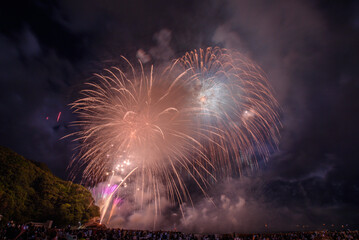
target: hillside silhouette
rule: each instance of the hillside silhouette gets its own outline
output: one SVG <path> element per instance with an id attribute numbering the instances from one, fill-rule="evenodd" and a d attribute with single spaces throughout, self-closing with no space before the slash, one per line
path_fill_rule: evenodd
<path id="1" fill-rule="evenodd" d="M 3 215 L 2 224 L 9 220 L 13 220 L 19 223 L 23 223 L 31 221 L 40 221 L 53 220 L 55 225 L 60 226 L 71 224 L 78 224 L 78 222 L 85 222 L 94 217 L 99 216 L 99 209 L 94 203 L 91 193 L 84 187 L 69 181 L 65 181 L 53 175 L 49 169 L 44 163 L 40 163 L 27 159 L 13 151 L 5 147 L 0 146 L 0 214 Z"/>

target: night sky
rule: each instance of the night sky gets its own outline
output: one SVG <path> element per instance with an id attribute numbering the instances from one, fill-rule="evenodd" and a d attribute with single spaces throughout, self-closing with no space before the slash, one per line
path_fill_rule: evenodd
<path id="1" fill-rule="evenodd" d="M 189 221 L 173 220 L 173 212 L 163 217 L 162 222 L 170 222 L 189 231 L 205 231 L 261 230 L 267 223 L 271 229 L 297 229 L 298 225 L 319 226 L 331 224 L 337 227 L 347 223 L 349 227 L 359 223 L 359 149 L 358 132 L 359 112 L 359 1 L 353 1 L 136 1 L 92 1 L 86 0 L 40 1 L 35 0 L 2 4 L 0 14 L 0 144 L 8 147 L 30 159 L 46 163 L 56 176 L 66 179 L 68 175 L 67 166 L 71 159 L 75 145 L 68 139 L 59 139 L 75 130 L 68 125 L 76 119 L 67 105 L 78 98 L 78 91 L 86 80 L 106 66 L 115 65 L 122 54 L 133 62 L 140 48 L 152 59 L 147 64 L 159 64 L 180 56 L 187 51 L 200 47 L 219 46 L 237 50 L 245 54 L 262 67 L 274 89 L 276 97 L 281 105 L 283 126 L 279 149 L 266 164 L 261 164 L 260 169 L 252 173 L 217 184 L 209 193 L 217 203 L 217 207 L 210 205 L 206 199 L 198 198 L 195 202 L 196 209 L 187 209 Z M 147 226 L 142 222 L 136 222 L 134 216 L 129 216 L 135 227 Z"/>

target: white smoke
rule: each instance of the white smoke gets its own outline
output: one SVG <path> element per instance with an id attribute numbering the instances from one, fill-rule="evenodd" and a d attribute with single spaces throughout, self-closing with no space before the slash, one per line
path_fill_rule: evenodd
<path id="1" fill-rule="evenodd" d="M 174 55 L 174 52 L 170 45 L 171 40 L 172 38 L 172 34 L 170 30 L 166 29 L 162 29 L 154 35 L 154 40 L 156 41 L 157 45 L 153 47 L 149 50 L 150 55 L 156 60 L 162 61 L 166 61 L 171 59 Z"/>

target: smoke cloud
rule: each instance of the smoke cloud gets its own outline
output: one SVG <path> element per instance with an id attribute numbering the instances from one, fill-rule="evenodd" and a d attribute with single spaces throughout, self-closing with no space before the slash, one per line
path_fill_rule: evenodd
<path id="1" fill-rule="evenodd" d="M 182 206 L 184 217 L 178 207 L 171 204 L 166 199 L 161 199 L 161 215 L 157 215 L 156 228 L 176 229 L 194 232 L 218 232 L 303 229 L 303 225 L 315 228 L 323 224 L 352 225 L 359 222 L 359 218 L 352 213 L 358 212 L 359 189 L 357 140 L 358 130 L 358 81 L 359 43 L 358 30 L 358 2 L 341 4 L 312 1 L 204 1 L 180 1 L 156 4 L 148 1 L 133 1 L 128 4 L 117 1 L 86 1 L 40 2 L 34 1 L 24 4 L 22 12 L 17 5 L 8 7 L 0 16 L 2 24 L 0 28 L 0 143 L 11 148 L 29 158 L 47 163 L 57 176 L 67 177 L 66 168 L 71 158 L 73 146 L 67 141 L 58 141 L 61 137 L 73 131 L 68 128 L 69 122 L 75 120 L 75 116 L 71 114 L 67 104 L 77 97 L 77 90 L 83 81 L 87 80 L 99 65 L 116 62 L 120 55 L 128 57 L 131 61 L 137 58 L 145 64 L 167 61 L 192 49 L 217 45 L 237 50 L 247 55 L 263 69 L 272 85 L 283 110 L 282 117 L 283 125 L 280 149 L 267 163 L 260 161 L 260 169 L 244 174 L 238 179 L 234 178 L 214 184 L 208 191 L 211 201 L 196 192 L 192 192 L 194 208 L 188 203 Z M 153 229 L 156 210 L 151 201 L 140 209 L 125 200 L 114 214 L 110 226 Z M 55 119 L 61 110 L 60 123 Z"/>
<path id="2" fill-rule="evenodd" d="M 161 211 L 169 213 L 158 221 L 157 228 L 177 229 L 187 232 L 201 232 L 208 233 L 242 231 L 246 232 L 317 229 L 326 224 L 332 224 L 336 227 L 348 222 L 352 224 L 356 222 L 355 217 L 347 214 L 348 209 L 357 208 L 352 201 L 347 201 L 345 195 L 358 195 L 358 190 L 353 189 L 346 193 L 341 190 L 347 183 L 340 180 L 340 172 L 348 172 L 343 168 L 338 168 L 342 159 L 338 157 L 341 153 L 333 149 L 314 144 L 316 141 L 331 145 L 331 139 L 323 140 L 322 129 L 317 133 L 312 131 L 315 127 L 317 106 L 312 104 L 320 98 L 326 99 L 318 103 L 332 104 L 332 100 L 326 95 L 336 91 L 338 80 L 333 76 L 326 84 L 327 91 L 322 91 L 322 79 L 330 75 L 321 70 L 333 64 L 328 58 L 328 54 L 336 54 L 335 43 L 331 41 L 332 35 L 328 30 L 328 23 L 314 6 L 307 2 L 295 2 L 277 1 L 271 4 L 258 1 L 249 2 L 239 1 L 227 1 L 225 7 L 227 14 L 224 21 L 220 21 L 210 36 L 212 43 L 240 51 L 250 57 L 263 68 L 273 86 L 283 110 L 283 127 L 280 151 L 273 156 L 268 163 L 261 163 L 260 169 L 238 178 L 217 183 L 208 193 L 211 199 L 196 195 L 193 207 L 186 204 L 181 206 L 184 214 L 167 206 Z M 150 51 L 152 56 L 158 55 L 157 59 L 164 59 L 173 54 L 168 49 L 170 36 L 169 31 L 163 30 L 155 35 L 157 46 Z M 153 219 L 153 206 L 148 205 L 148 210 L 143 210 L 126 220 L 126 226 L 136 226 L 138 219 Z M 307 136 L 312 136 L 315 140 L 310 140 Z M 180 45 L 177 40 L 173 44 Z"/>

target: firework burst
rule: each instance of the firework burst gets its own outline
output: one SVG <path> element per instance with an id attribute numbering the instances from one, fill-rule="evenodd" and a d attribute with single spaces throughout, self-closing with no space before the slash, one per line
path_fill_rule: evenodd
<path id="1" fill-rule="evenodd" d="M 160 187 L 165 186 L 168 197 L 181 203 L 190 199 L 186 181 L 191 178 L 205 194 L 205 188 L 218 178 L 240 173 L 244 165 L 256 167 L 258 158 L 267 159 L 271 150 L 276 148 L 278 141 L 280 121 L 278 115 L 278 106 L 266 79 L 260 68 L 238 53 L 218 48 L 188 52 L 181 58 L 176 60 L 161 72 L 154 71 L 153 66 L 147 71 L 139 64 L 139 71 L 124 58 L 129 71 L 114 67 L 104 70 L 104 74 L 95 74 L 96 80 L 88 83 L 80 98 L 71 105 L 80 120 L 74 123 L 81 129 L 74 134 L 80 144 L 76 162 L 78 166 L 84 166 L 83 180 L 94 183 L 114 175 L 124 176 L 113 193 L 127 180 L 134 189 L 146 193 L 151 192 L 156 206 L 160 204 Z"/>
<path id="2" fill-rule="evenodd" d="M 240 172 L 243 166 L 257 167 L 257 158 L 267 160 L 271 150 L 275 149 L 278 143 L 279 129 L 280 124 L 278 112 L 279 108 L 263 71 L 244 56 L 237 52 L 232 52 L 218 48 L 209 48 L 205 51 L 201 49 L 186 53 L 181 59 L 182 64 L 196 76 L 196 101 L 200 103 L 200 110 L 202 117 L 197 118 L 203 128 L 213 130 L 206 133 L 212 141 L 204 141 L 203 146 L 216 169 L 221 169 L 220 174 L 227 176 Z"/>

